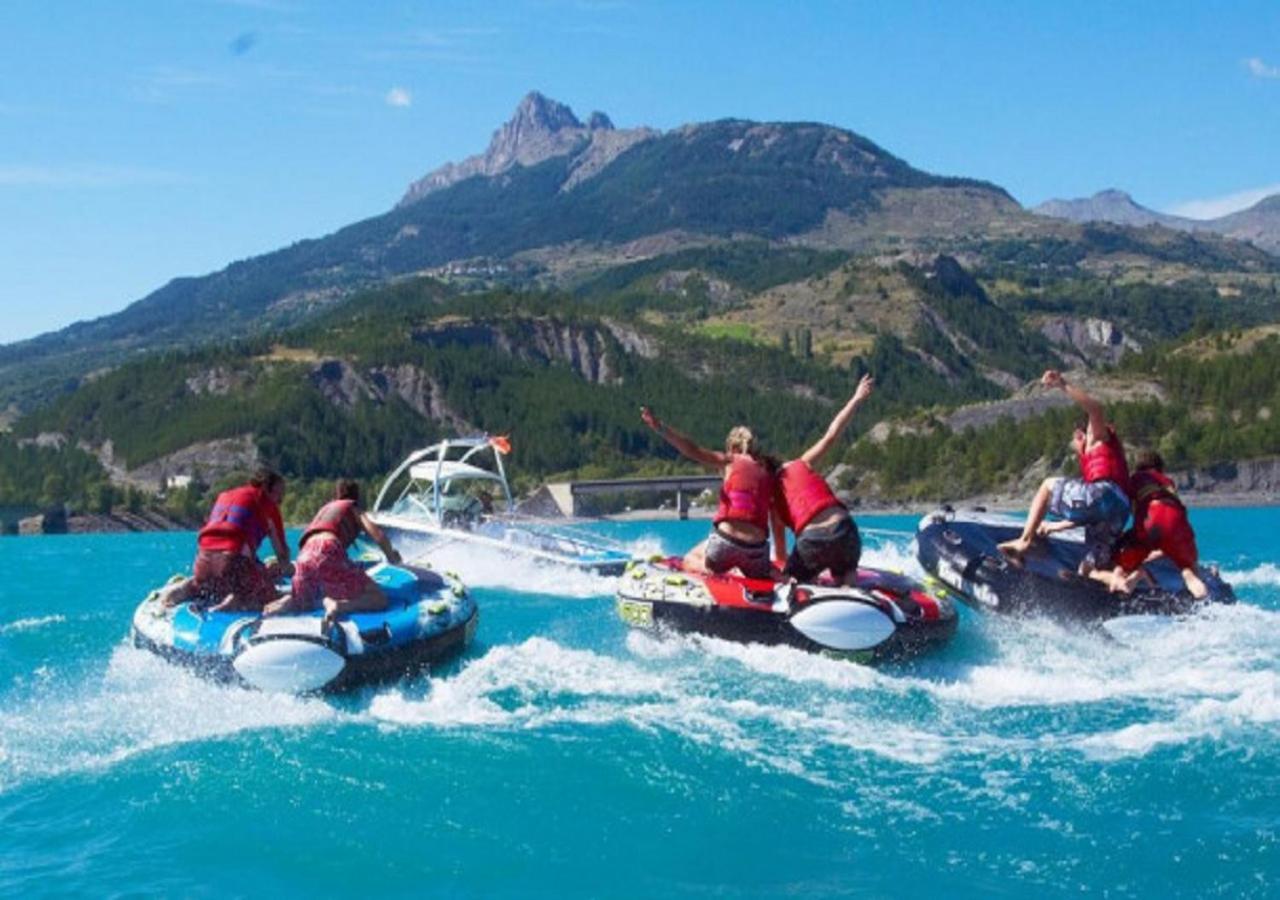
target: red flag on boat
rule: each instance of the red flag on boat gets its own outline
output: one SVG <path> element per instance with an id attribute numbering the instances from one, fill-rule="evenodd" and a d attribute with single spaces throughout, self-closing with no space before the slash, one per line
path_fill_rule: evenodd
<path id="1" fill-rule="evenodd" d="M 511 444 L 507 436 L 491 436 L 488 443 L 498 452 L 504 455 L 511 453 Z"/>

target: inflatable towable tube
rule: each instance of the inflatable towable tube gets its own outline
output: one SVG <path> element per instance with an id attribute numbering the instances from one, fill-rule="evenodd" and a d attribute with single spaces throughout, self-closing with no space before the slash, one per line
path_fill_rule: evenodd
<path id="1" fill-rule="evenodd" d="M 1076 573 L 1086 550 L 1080 529 L 1036 541 L 1017 563 L 999 550 L 998 543 L 1016 538 L 1022 531 L 1023 519 L 979 510 L 958 512 L 945 507 L 922 518 L 916 534 L 916 554 L 922 567 L 955 591 L 959 599 L 976 608 L 1000 613 L 1045 615 L 1066 620 L 1098 622 L 1132 616 L 1170 616 L 1187 614 L 1206 603 L 1234 603 L 1234 591 L 1212 570 L 1203 567 L 1198 571 L 1209 590 L 1209 597 L 1198 601 L 1187 591 L 1178 570 L 1168 560 L 1156 560 L 1145 567 L 1157 583 L 1153 586 L 1140 586 L 1129 596 L 1112 593 L 1101 583 Z"/>
<path id="2" fill-rule="evenodd" d="M 685 572 L 678 557 L 632 562 L 617 584 L 616 605 L 620 617 L 631 627 L 650 629 L 668 628 L 748 643 L 779 644 L 865 662 L 908 657 L 946 641 L 956 630 L 957 612 L 944 587 L 922 584 L 903 575 L 865 568 L 859 569 L 857 585 L 813 584 L 795 585 L 731 575 Z"/>
<path id="3" fill-rule="evenodd" d="M 269 691 L 300 693 L 342 690 L 370 682 L 390 680 L 424 668 L 461 649 L 472 639 L 478 620 L 476 604 L 456 578 L 423 568 L 382 564 L 368 571 L 389 597 L 387 610 L 355 613 L 341 619 L 326 634 L 321 631 L 322 611 L 270 617 L 245 612 L 208 612 L 199 601 L 165 609 L 154 592 L 139 605 L 132 620 L 133 644 L 212 678 Z"/>

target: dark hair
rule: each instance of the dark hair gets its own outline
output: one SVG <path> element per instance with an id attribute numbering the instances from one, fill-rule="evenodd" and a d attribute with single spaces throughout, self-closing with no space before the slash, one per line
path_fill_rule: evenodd
<path id="1" fill-rule="evenodd" d="M 765 468 L 771 477 L 776 477 L 778 472 L 782 466 L 780 458 L 773 454 L 763 453 L 756 457 Z"/>
<path id="2" fill-rule="evenodd" d="M 278 485 L 283 484 L 284 480 L 283 476 L 273 468 L 266 466 L 260 466 L 254 473 L 250 479 L 250 484 L 263 490 L 270 491 Z"/>
<path id="3" fill-rule="evenodd" d="M 340 479 L 336 482 L 335 489 L 335 498 L 339 500 L 350 500 L 360 503 L 360 487 L 358 482 L 350 479 Z"/>
<path id="4" fill-rule="evenodd" d="M 1164 461 L 1161 455 L 1154 449 L 1145 448 L 1140 450 L 1135 459 L 1135 471 L 1150 470 L 1154 470 L 1160 472 L 1164 472 Z"/>

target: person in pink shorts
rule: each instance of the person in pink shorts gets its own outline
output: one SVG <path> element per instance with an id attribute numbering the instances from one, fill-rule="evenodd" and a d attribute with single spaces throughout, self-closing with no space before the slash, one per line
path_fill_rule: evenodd
<path id="1" fill-rule="evenodd" d="M 322 629 L 327 630 L 337 618 L 353 612 L 380 610 L 387 607 L 387 596 L 364 570 L 348 557 L 347 550 L 361 533 L 368 535 L 383 551 L 389 562 L 398 563 L 402 560 L 382 531 L 359 506 L 359 484 L 343 478 L 336 485 L 335 498 L 319 510 L 301 537 L 299 554 L 296 560 L 290 596 L 268 606 L 263 615 L 273 615 L 310 610 L 322 604 L 325 612 Z"/>

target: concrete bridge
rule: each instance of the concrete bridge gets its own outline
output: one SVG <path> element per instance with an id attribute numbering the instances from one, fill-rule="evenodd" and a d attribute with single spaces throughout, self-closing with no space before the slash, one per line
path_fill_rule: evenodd
<path id="1" fill-rule="evenodd" d="M 671 492 L 675 494 L 676 508 L 681 519 L 688 518 L 689 497 L 710 489 L 715 490 L 722 483 L 722 475 L 673 475 L 648 478 L 581 480 L 569 482 L 549 482 L 519 506 L 521 511 L 533 515 L 560 515 L 575 518 L 579 513 L 579 499 L 584 496 L 630 492 Z"/>

